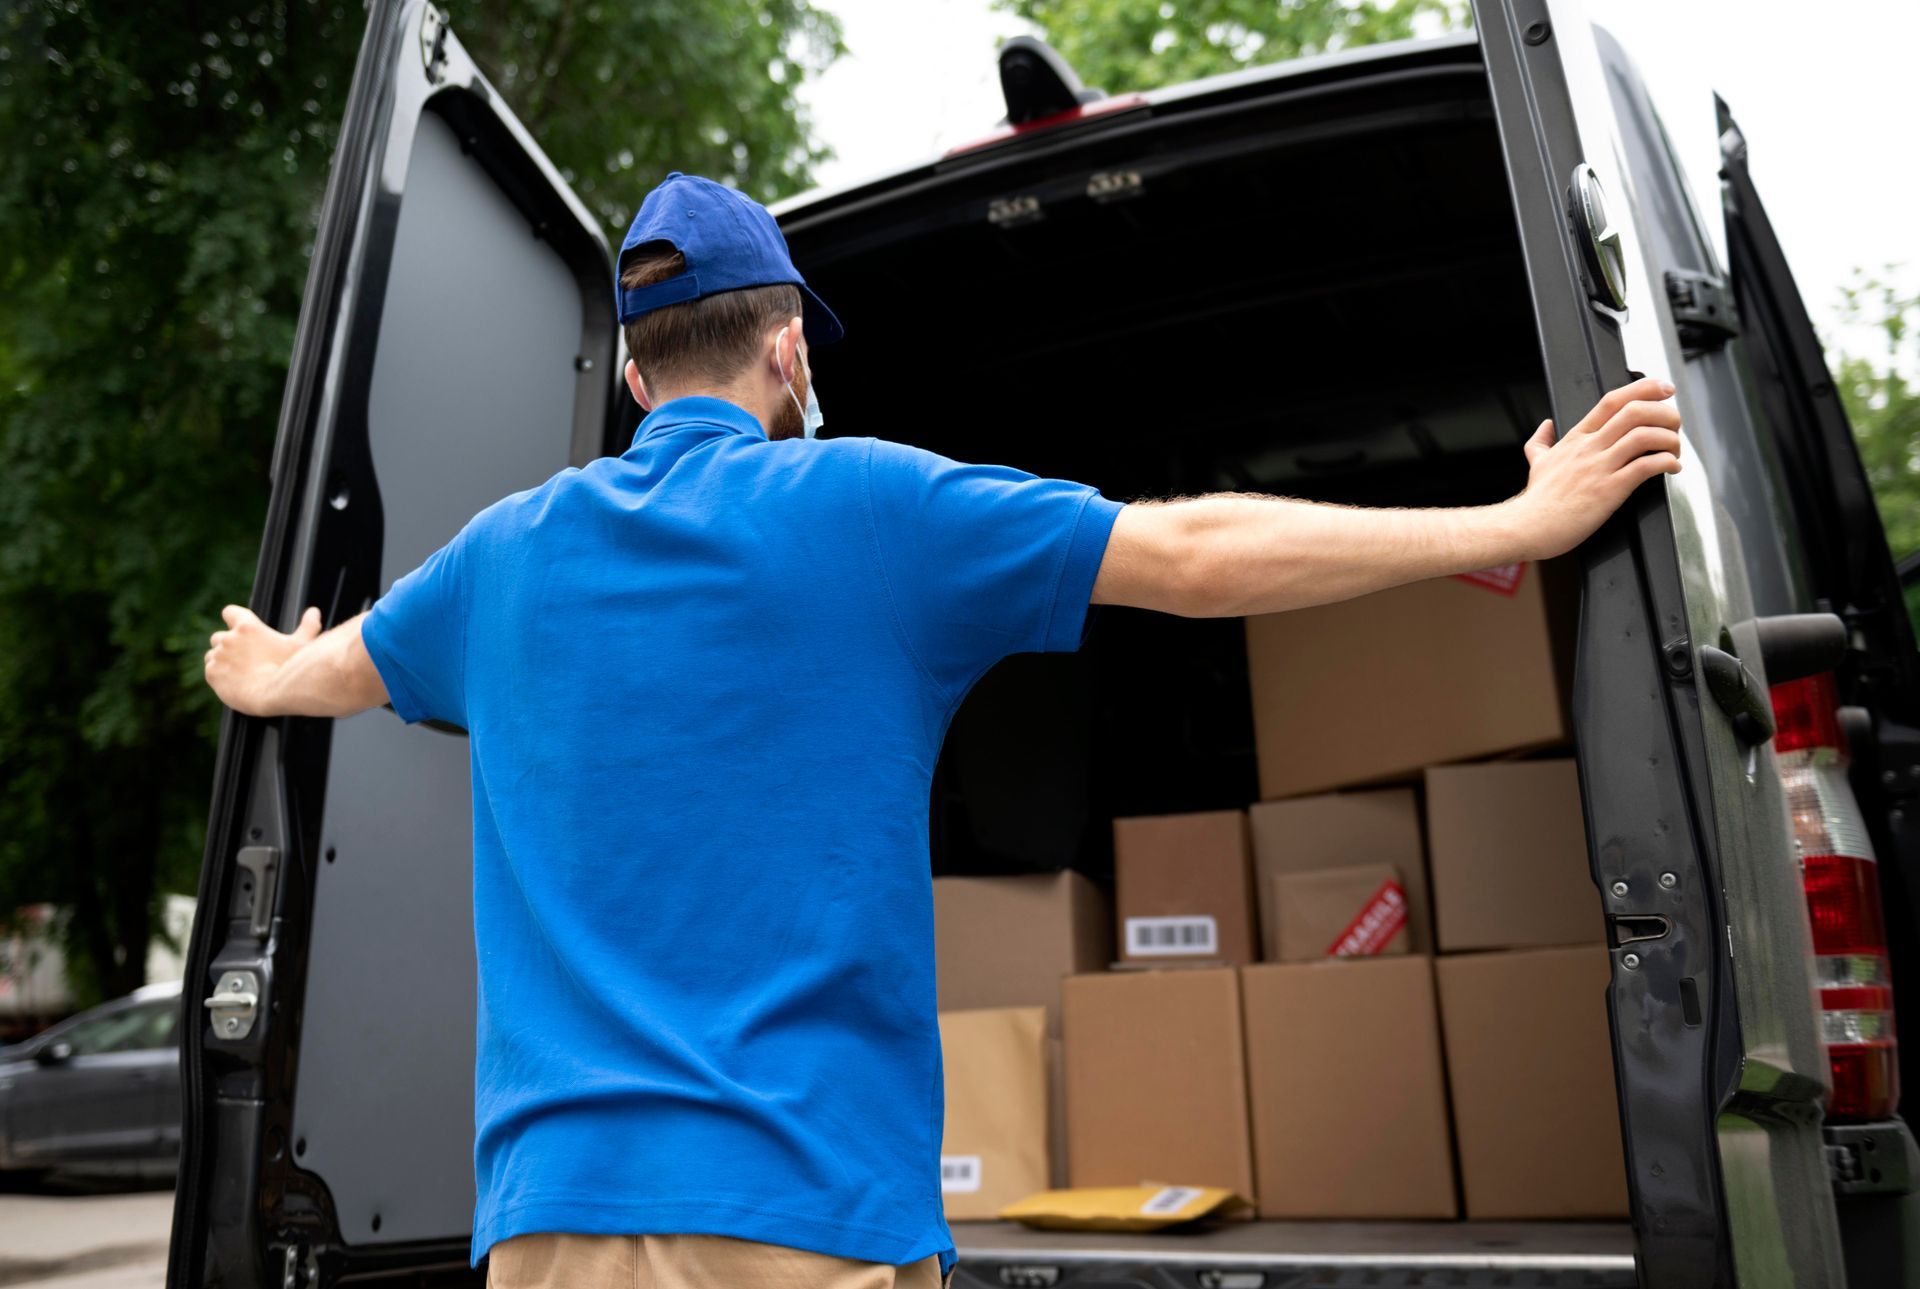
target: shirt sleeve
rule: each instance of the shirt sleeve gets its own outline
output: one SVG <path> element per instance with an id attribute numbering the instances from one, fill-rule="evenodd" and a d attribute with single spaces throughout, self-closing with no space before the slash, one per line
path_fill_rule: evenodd
<path id="1" fill-rule="evenodd" d="M 408 724 L 432 718 L 466 728 L 465 659 L 468 589 L 464 575 L 467 529 L 396 582 L 373 606 L 362 625 L 362 640 L 383 681 L 394 710 Z"/>
<path id="2" fill-rule="evenodd" d="M 869 500 L 884 579 L 907 643 L 934 681 L 950 694 L 960 691 L 1001 658 L 1013 653 L 1076 650 L 1084 635 L 1091 593 L 1120 506 L 1083 484 L 1039 477 L 1007 467 L 962 464 L 926 451 L 874 439 L 869 459 Z"/>

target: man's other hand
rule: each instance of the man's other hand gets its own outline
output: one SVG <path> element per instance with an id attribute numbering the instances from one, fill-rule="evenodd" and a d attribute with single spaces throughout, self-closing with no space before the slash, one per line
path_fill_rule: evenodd
<path id="1" fill-rule="evenodd" d="M 1656 475 L 1676 473 L 1681 469 L 1680 414 L 1671 400 L 1673 386 L 1662 379 L 1645 378 L 1608 392 L 1572 430 L 1556 439 L 1552 421 L 1543 422 L 1524 447 L 1531 471 L 1526 489 L 1508 504 L 1517 523 L 1521 549 L 1526 557 L 1544 559 L 1564 554 L 1596 530 L 1626 499 L 1639 484 Z"/>
<path id="2" fill-rule="evenodd" d="M 283 665 L 297 653 L 317 639 L 322 629 L 320 610 L 309 607 L 292 633 L 282 633 L 268 626 L 246 607 L 228 604 L 221 612 L 227 629 L 213 632 L 204 661 L 204 676 L 222 702 L 242 714 L 269 716 L 274 683 Z"/>

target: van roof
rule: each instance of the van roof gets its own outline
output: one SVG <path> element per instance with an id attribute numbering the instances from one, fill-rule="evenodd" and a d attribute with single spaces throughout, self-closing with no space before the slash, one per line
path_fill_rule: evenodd
<path id="1" fill-rule="evenodd" d="M 1274 83 L 1325 75 L 1337 80 L 1343 72 L 1399 61 L 1421 61 L 1436 54 L 1444 55 L 1478 47 L 1476 33 L 1466 30 L 1433 37 L 1385 42 L 1248 68 L 1129 95 L 1150 109 L 1179 105 L 1182 109 L 1200 102 L 1236 96 L 1248 89 Z M 855 193 L 878 191 L 932 171 L 946 156 L 938 153 L 923 160 L 841 184 L 813 188 L 775 202 L 768 209 L 781 220 L 814 207 L 828 205 Z M 995 147 L 981 148 L 981 155 L 991 155 Z"/>

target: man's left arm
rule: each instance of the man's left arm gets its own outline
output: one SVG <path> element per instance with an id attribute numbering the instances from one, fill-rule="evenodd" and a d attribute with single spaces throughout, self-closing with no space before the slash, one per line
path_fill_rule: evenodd
<path id="1" fill-rule="evenodd" d="M 228 628 L 212 634 L 205 658 L 205 678 L 224 704 L 243 714 L 258 716 L 304 715 L 326 717 L 346 716 L 386 704 L 390 697 L 361 636 L 364 612 L 322 634 L 319 609 L 309 608 L 292 634 L 277 632 L 244 606 L 228 605 L 222 614 Z"/>

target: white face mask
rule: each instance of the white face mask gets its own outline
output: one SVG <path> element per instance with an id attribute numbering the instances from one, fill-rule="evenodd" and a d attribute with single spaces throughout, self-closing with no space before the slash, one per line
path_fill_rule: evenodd
<path id="1" fill-rule="evenodd" d="M 791 400 L 802 415 L 804 437 L 811 439 L 817 437 L 818 432 L 823 426 L 824 422 L 809 364 L 805 369 L 807 373 L 809 390 L 804 406 L 795 392 L 792 381 L 786 381 L 786 388 Z M 796 360 L 800 356 L 796 350 Z"/>

